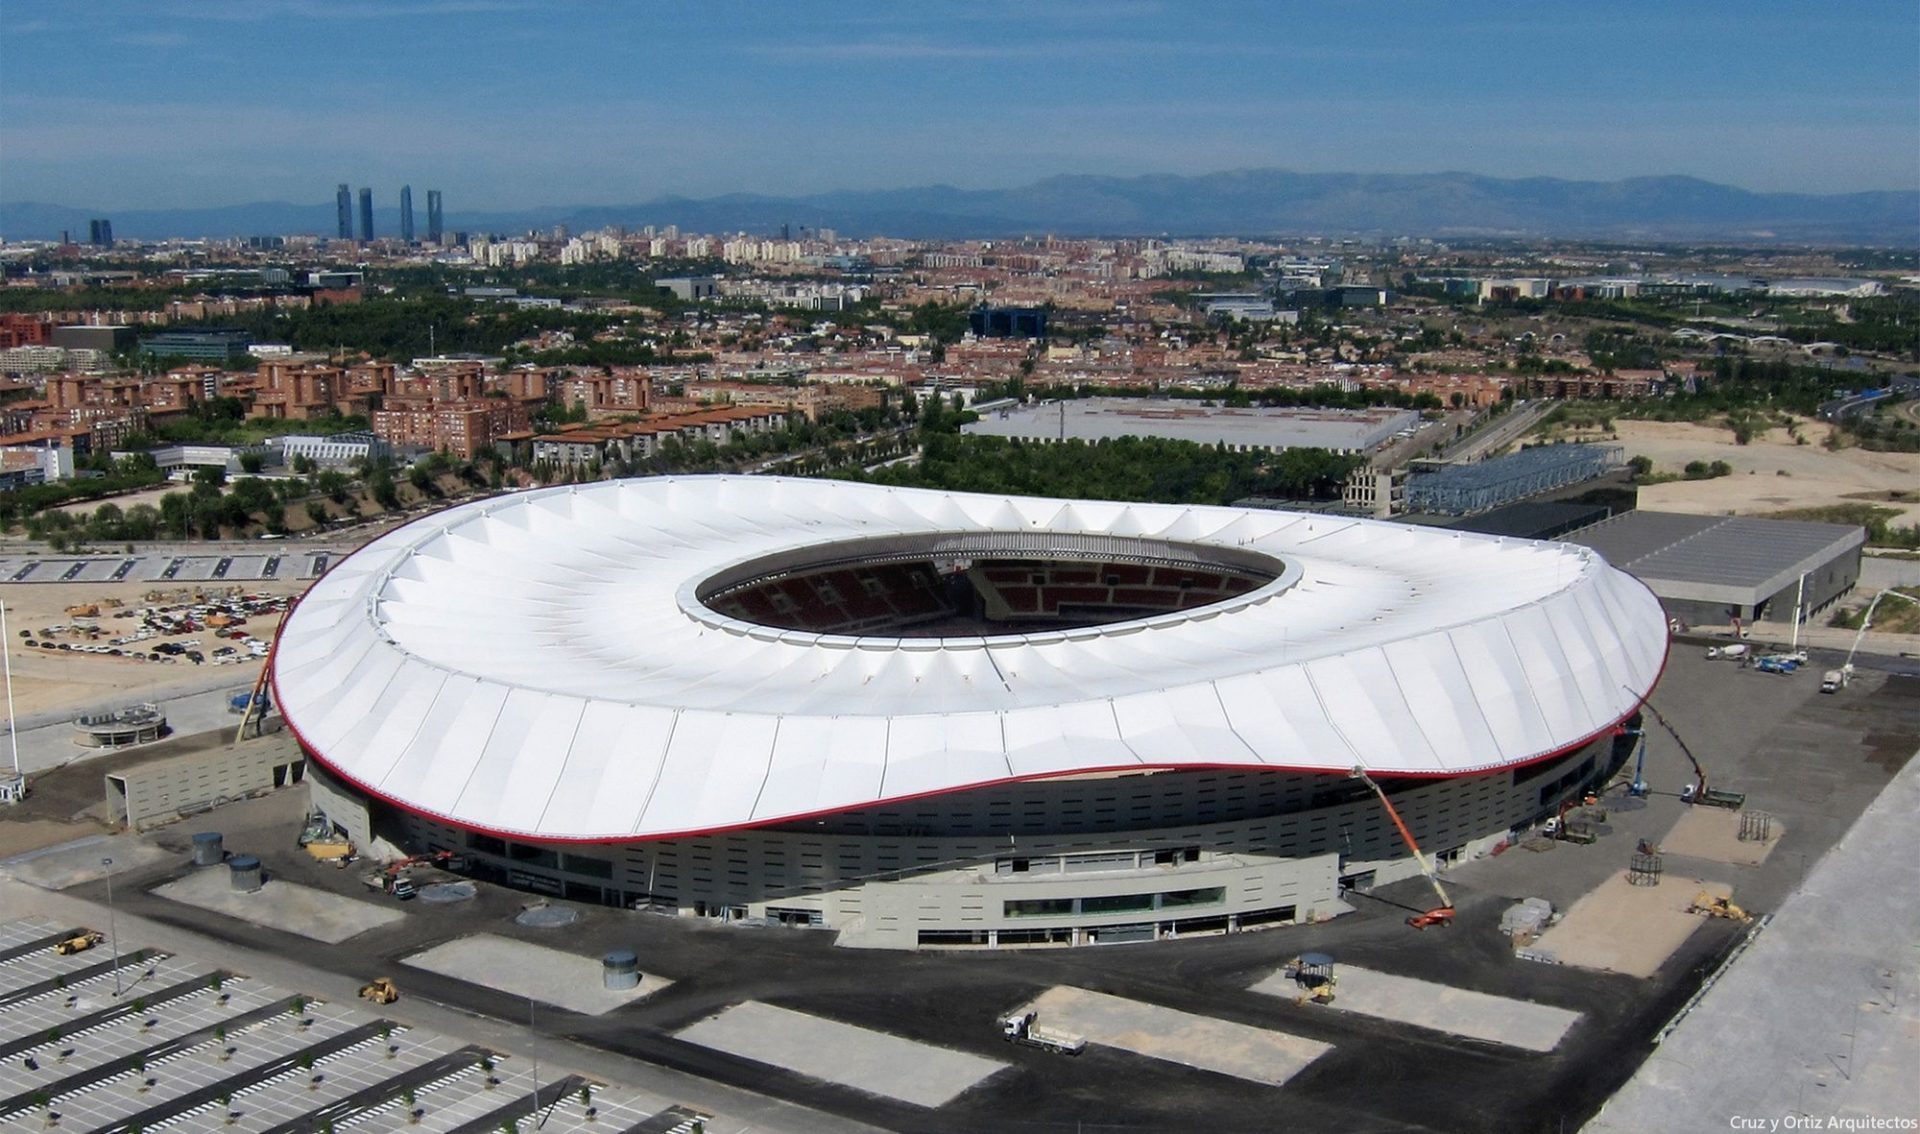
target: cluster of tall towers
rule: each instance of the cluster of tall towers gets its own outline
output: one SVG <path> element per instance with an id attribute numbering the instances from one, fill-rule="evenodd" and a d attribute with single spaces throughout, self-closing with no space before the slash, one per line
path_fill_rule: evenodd
<path id="1" fill-rule="evenodd" d="M 353 194 L 350 185 L 342 183 L 337 186 L 336 200 L 337 214 L 337 237 L 342 240 L 356 240 Z M 358 190 L 358 241 L 371 243 L 375 238 L 371 188 L 363 187 Z M 427 242 L 438 244 L 443 234 L 442 195 L 440 190 L 427 190 Z M 410 244 L 416 239 L 411 185 L 402 186 L 400 193 L 400 240 Z"/>

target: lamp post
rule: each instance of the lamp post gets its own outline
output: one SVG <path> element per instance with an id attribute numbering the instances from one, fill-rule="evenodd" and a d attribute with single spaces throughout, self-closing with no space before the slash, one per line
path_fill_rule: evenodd
<path id="1" fill-rule="evenodd" d="M 113 894 L 111 878 L 112 858 L 102 858 L 101 863 L 106 872 L 107 894 L 109 909 L 109 934 L 115 990 L 114 995 L 116 999 L 122 995 L 120 968 L 118 960 L 118 942 L 115 924 Z"/>
<path id="2" fill-rule="evenodd" d="M 14 706 L 13 691 L 11 676 L 11 639 L 7 624 L 5 603 L 0 600 L 0 666 L 4 671 L 8 737 L 11 751 L 11 776 L 9 797 L 16 802 L 25 797 L 25 782 L 21 770 L 18 748 L 18 721 Z"/>
<path id="3" fill-rule="evenodd" d="M 530 993 L 528 997 L 529 1019 L 529 1045 L 531 1053 L 532 1096 L 537 1109 L 539 1101 L 539 1069 L 537 1049 L 538 1040 L 535 1022 L 535 999 Z M 536 1129 L 543 1129 L 548 1113 L 541 1113 L 536 1124 Z"/>

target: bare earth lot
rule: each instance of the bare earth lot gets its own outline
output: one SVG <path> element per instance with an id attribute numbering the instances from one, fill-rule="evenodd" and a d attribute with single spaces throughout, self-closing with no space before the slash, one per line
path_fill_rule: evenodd
<path id="1" fill-rule="evenodd" d="M 1678 473 L 1689 461 L 1724 461 L 1734 469 L 1732 476 L 1710 480 L 1659 484 L 1640 489 L 1641 508 L 1699 514 L 1752 514 L 1865 500 L 1901 510 L 1898 525 L 1920 524 L 1920 454 L 1874 452 L 1853 448 L 1831 451 L 1822 445 L 1828 426 L 1806 421 L 1799 430 L 1809 443 L 1798 446 L 1785 429 L 1775 429 L 1742 447 L 1727 428 L 1698 424 L 1619 420 L 1616 429 L 1627 456 L 1644 455 L 1653 460 L 1655 471 Z M 1887 501 L 1887 492 L 1906 491 L 1908 501 Z"/>
<path id="2" fill-rule="evenodd" d="M 9 627 L 15 635 L 12 652 L 15 710 L 25 720 L 47 711 L 108 708 L 213 688 L 250 685 L 258 673 L 258 663 L 218 667 L 181 662 L 171 665 L 108 656 L 24 649 L 19 633 L 71 622 L 65 608 L 117 599 L 126 605 L 117 609 L 103 607 L 97 622 L 107 634 L 119 635 L 139 628 L 136 618 L 114 619 L 119 610 L 139 609 L 149 591 L 191 591 L 197 586 L 212 595 L 226 591 L 228 584 L 209 583 L 166 586 L 143 582 L 116 583 L 56 583 L 8 586 L 5 595 Z M 254 580 L 241 585 L 250 592 L 280 595 L 302 593 L 310 580 Z M 248 619 L 248 633 L 269 641 L 278 628 L 280 615 Z M 222 644 L 208 632 L 157 638 L 141 644 L 148 651 L 158 642 L 200 639 L 206 652 Z"/>

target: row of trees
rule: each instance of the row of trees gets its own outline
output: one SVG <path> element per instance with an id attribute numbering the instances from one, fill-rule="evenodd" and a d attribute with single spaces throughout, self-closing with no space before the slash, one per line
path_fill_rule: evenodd
<path id="1" fill-rule="evenodd" d="M 1220 447 L 1153 438 L 1121 438 L 1096 442 L 1039 443 L 1015 439 L 943 433 L 925 436 L 922 460 L 869 471 L 849 470 L 833 475 L 863 482 L 961 491 L 1172 503 L 1224 504 L 1251 496 L 1303 499 L 1331 499 L 1363 459 L 1316 449 L 1289 449 L 1276 454 L 1233 452 Z"/>
<path id="2" fill-rule="evenodd" d="M 102 454 L 92 468 L 101 475 L 89 478 L 51 482 L 0 493 L 0 530 L 8 529 L 23 520 L 65 504 L 123 494 L 162 483 L 165 479 L 151 458 L 141 454 L 114 461 Z"/>

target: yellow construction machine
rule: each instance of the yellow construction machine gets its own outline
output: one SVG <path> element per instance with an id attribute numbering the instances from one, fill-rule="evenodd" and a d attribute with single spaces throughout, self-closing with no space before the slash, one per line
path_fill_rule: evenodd
<path id="1" fill-rule="evenodd" d="M 391 978 L 382 976 L 361 987 L 358 992 L 359 996 L 376 1004 L 391 1004 L 399 998 L 397 987 Z"/>
<path id="2" fill-rule="evenodd" d="M 87 930 L 75 934 L 58 942 L 55 947 L 56 954 L 66 956 L 86 951 L 105 940 L 103 933 Z"/>
<path id="3" fill-rule="evenodd" d="M 1751 920 L 1752 915 L 1727 897 L 1716 896 L 1702 889 L 1694 898 L 1688 908 L 1688 912 L 1745 923 Z"/>

